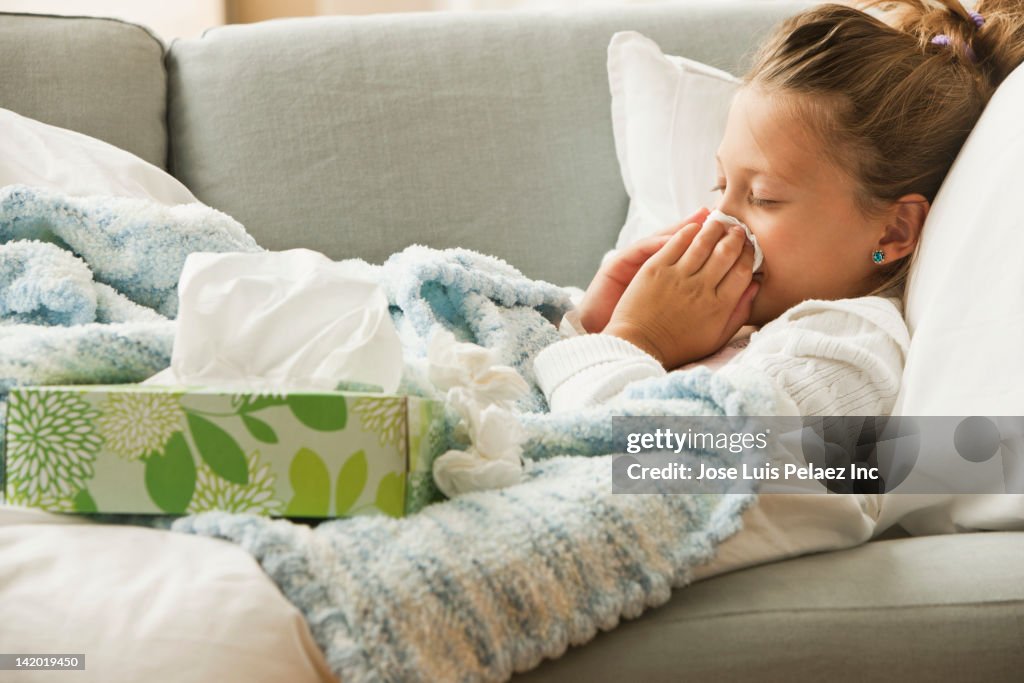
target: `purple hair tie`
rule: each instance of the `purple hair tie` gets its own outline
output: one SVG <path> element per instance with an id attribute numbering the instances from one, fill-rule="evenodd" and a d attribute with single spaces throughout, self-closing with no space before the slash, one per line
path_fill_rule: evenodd
<path id="1" fill-rule="evenodd" d="M 984 17 L 979 13 L 974 11 L 970 11 L 969 14 L 974 22 L 977 28 L 980 28 L 984 25 L 985 21 Z"/>
<path id="2" fill-rule="evenodd" d="M 949 36 L 945 34 L 940 34 L 930 39 L 932 44 L 943 46 L 949 46 L 952 44 Z M 978 63 L 977 55 L 969 44 L 965 46 L 965 53 L 972 63 Z"/>

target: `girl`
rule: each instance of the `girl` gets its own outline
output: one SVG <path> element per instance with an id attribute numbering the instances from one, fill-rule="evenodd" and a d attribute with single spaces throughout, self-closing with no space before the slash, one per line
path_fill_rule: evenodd
<path id="1" fill-rule="evenodd" d="M 550 346 L 535 358 L 535 373 L 553 411 L 595 405 L 616 396 L 629 382 L 688 367 L 697 360 L 725 375 L 753 366 L 773 380 L 779 415 L 884 415 L 892 411 L 910 338 L 901 314 L 901 290 L 930 205 L 967 136 L 996 87 L 1024 58 L 1024 4 L 1017 0 L 983 0 L 970 12 L 957 0 L 904 0 L 887 4 L 889 24 L 858 9 L 835 4 L 816 6 L 784 22 L 762 48 L 733 101 L 718 155 L 720 210 L 747 224 L 764 252 L 763 270 L 752 274 L 753 251 L 741 228 L 707 219 L 703 209 L 678 225 L 607 256 L 578 307 L 566 318 L 579 333 Z"/>

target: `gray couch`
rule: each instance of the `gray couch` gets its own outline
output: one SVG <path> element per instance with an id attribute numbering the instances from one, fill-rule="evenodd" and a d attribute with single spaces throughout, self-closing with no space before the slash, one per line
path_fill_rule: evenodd
<path id="1" fill-rule="evenodd" d="M 738 73 L 759 36 L 800 4 L 753 2 L 637 6 L 627 9 L 556 13 L 429 14 L 286 21 L 215 29 L 200 39 L 175 42 L 168 49 L 141 27 L 110 20 L 0 15 L 0 107 L 109 141 L 171 171 L 203 201 L 238 218 L 268 248 L 310 247 L 336 258 L 358 256 L 377 261 L 410 243 L 469 247 L 502 256 L 529 275 L 584 287 L 624 221 L 627 206 L 613 147 L 604 57 L 609 38 L 615 30 L 636 29 L 653 37 L 663 48 Z M 1024 533 L 978 533 L 906 539 L 897 530 L 860 548 L 779 562 L 710 579 L 677 592 L 670 603 L 516 679 L 524 681 L 603 680 L 836 680 L 897 679 L 1020 680 L 1024 669 Z"/>

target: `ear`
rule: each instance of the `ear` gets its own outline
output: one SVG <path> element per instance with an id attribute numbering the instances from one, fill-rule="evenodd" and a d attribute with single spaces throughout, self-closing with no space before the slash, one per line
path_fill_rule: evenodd
<path id="1" fill-rule="evenodd" d="M 885 252 L 886 260 L 890 262 L 897 260 L 913 253 L 918 241 L 926 218 L 930 208 L 929 201 L 921 194 L 910 194 L 902 197 L 893 204 L 882 235 L 878 242 L 878 248 Z"/>

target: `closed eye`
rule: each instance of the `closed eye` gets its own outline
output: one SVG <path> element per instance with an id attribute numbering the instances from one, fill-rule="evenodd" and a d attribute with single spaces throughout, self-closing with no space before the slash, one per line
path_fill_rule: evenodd
<path id="1" fill-rule="evenodd" d="M 750 196 L 748 199 L 749 203 L 756 206 L 762 207 L 770 205 L 777 204 L 778 202 L 774 200 L 769 200 Z M 713 192 L 718 191 L 722 192 L 726 189 L 725 185 L 720 184 L 710 189 Z"/>

